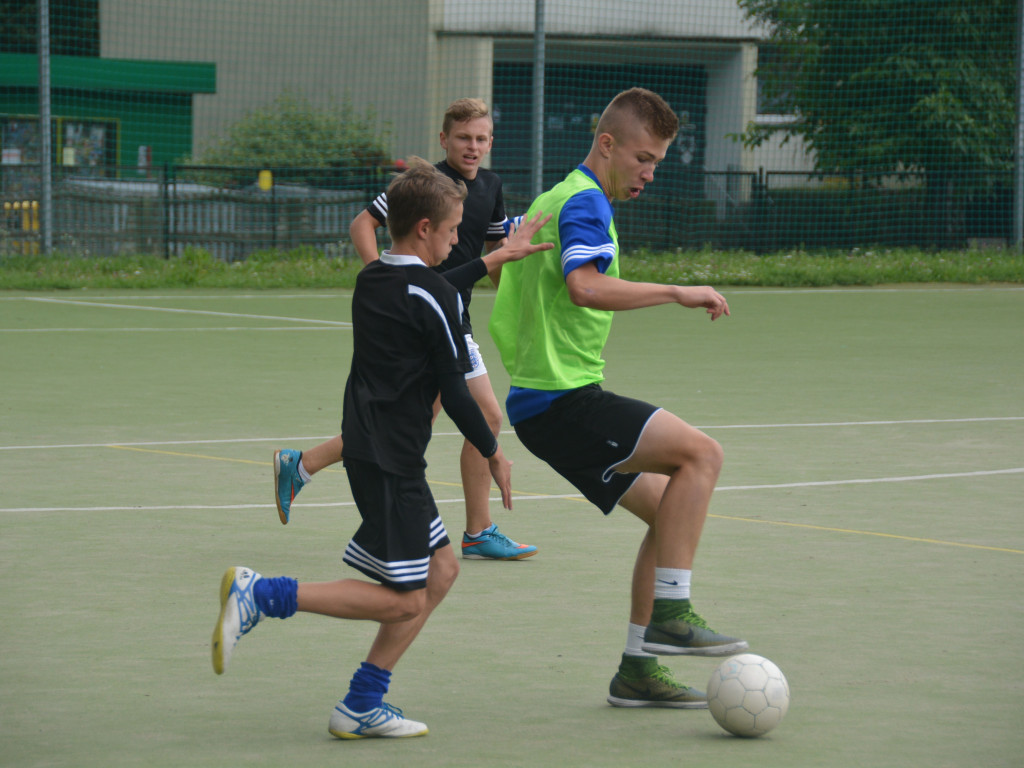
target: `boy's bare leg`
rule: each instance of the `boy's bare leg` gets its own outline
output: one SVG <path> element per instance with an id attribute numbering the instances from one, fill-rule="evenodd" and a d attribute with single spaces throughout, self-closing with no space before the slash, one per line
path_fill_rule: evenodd
<path id="1" fill-rule="evenodd" d="M 426 586 L 424 603 L 422 608 L 416 616 L 402 622 L 381 624 L 366 660 L 370 663 L 387 670 L 393 670 L 398 661 L 417 636 L 433 611 L 445 597 L 456 579 L 459 571 L 459 565 L 451 544 L 436 551 L 430 561 Z"/>
<path id="2" fill-rule="evenodd" d="M 466 532 L 473 534 L 479 533 L 492 524 L 490 513 L 490 496 L 492 480 L 487 461 L 469 441 L 464 441 L 460 459 L 460 467 L 465 501 L 466 521 Z M 485 374 L 467 379 L 467 385 L 496 437 L 499 433 L 502 421 L 502 413 L 492 389 L 489 376 Z"/>
<path id="3" fill-rule="evenodd" d="M 645 472 L 623 498 L 621 505 L 648 523 L 655 531 L 655 560 L 658 567 L 692 569 L 693 563 L 712 494 L 722 466 L 722 448 L 717 442 L 669 412 L 662 410 L 652 416 L 631 458 L 617 467 L 622 472 Z"/>
<path id="4" fill-rule="evenodd" d="M 490 530 L 493 523 L 490 513 L 490 498 L 492 479 L 488 462 L 469 442 L 465 440 L 460 457 L 460 466 L 466 510 L 466 534 L 463 538 L 462 549 L 463 557 L 469 559 L 518 560 L 535 555 L 538 549 L 534 545 L 521 544 L 512 540 L 496 529 Z M 500 431 L 503 415 L 492 388 L 489 377 L 486 373 L 467 379 L 467 385 L 496 437 Z M 474 538 L 486 530 L 486 535 Z"/>
<path id="5" fill-rule="evenodd" d="M 331 465 L 341 461 L 343 444 L 340 434 L 312 448 L 302 452 L 302 464 L 306 471 L 311 475 Z"/>
<path id="6" fill-rule="evenodd" d="M 385 623 L 404 622 L 418 615 L 425 603 L 423 590 L 404 592 L 379 584 L 353 579 L 345 579 L 329 582 L 313 582 L 299 583 L 297 591 L 297 611 L 313 613 L 340 619 L 369 620 Z"/>
<path id="7" fill-rule="evenodd" d="M 338 435 L 304 452 L 292 449 L 275 450 L 273 463 L 275 499 L 280 521 L 285 525 L 290 521 L 291 506 L 296 496 L 316 472 L 342 460 L 342 436 Z M 300 467 L 306 471 L 304 476 Z"/>
<path id="8" fill-rule="evenodd" d="M 746 641 L 713 632 L 693 609 L 690 600 L 690 576 L 711 497 L 722 466 L 722 450 L 719 444 L 669 412 L 659 411 L 651 418 L 632 456 L 616 468 L 622 471 L 643 473 L 621 500 L 622 506 L 646 522 L 649 528 L 641 544 L 634 569 L 631 596 L 630 622 L 646 627 L 643 650 L 649 653 L 718 656 L 747 649 Z"/>

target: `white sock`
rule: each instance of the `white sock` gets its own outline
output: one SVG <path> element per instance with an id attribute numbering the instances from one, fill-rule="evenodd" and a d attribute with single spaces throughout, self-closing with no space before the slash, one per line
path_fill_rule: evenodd
<path id="1" fill-rule="evenodd" d="M 300 459 L 297 466 L 297 471 L 303 483 L 307 483 L 311 482 L 312 477 L 305 468 L 301 458 Z"/>
<path id="2" fill-rule="evenodd" d="M 476 533 L 470 533 L 466 530 L 466 535 L 470 538 L 475 539 L 479 538 L 486 532 L 492 532 L 492 529 L 495 527 L 493 522 L 487 526 Z"/>
<path id="3" fill-rule="evenodd" d="M 685 569 L 655 568 L 654 598 L 685 599 L 690 598 L 691 570 Z"/>
<path id="4" fill-rule="evenodd" d="M 654 655 L 643 651 L 642 647 L 644 634 L 646 627 L 637 624 L 629 623 L 628 625 L 627 636 L 624 655 L 634 657 L 654 657 Z"/>

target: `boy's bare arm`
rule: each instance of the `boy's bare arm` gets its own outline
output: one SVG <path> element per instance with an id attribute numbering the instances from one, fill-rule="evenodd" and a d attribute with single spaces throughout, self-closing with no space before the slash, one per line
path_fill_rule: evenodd
<path id="1" fill-rule="evenodd" d="M 379 258 L 379 253 L 377 247 L 376 230 L 381 224 L 374 216 L 364 209 L 353 220 L 349 227 L 350 238 L 357 253 L 363 262 L 367 264 Z"/>
<path id="2" fill-rule="evenodd" d="M 685 286 L 636 282 L 608 276 L 600 272 L 592 261 L 579 267 L 566 275 L 566 283 L 571 301 L 578 306 L 607 310 L 628 310 L 674 303 L 690 308 L 705 308 L 712 320 L 731 313 L 724 297 L 709 286 Z"/>

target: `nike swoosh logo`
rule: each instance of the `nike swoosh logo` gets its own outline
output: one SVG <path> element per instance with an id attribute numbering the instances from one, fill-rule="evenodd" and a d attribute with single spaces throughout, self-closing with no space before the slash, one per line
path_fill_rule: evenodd
<path id="1" fill-rule="evenodd" d="M 694 638 L 695 634 L 693 629 L 688 629 L 686 633 L 678 633 L 659 628 L 659 632 L 683 643 L 690 643 Z"/>
<path id="2" fill-rule="evenodd" d="M 671 586 L 679 586 L 679 582 L 675 580 L 671 581 L 667 581 L 662 579 L 657 579 L 657 583 L 663 584 Z"/>

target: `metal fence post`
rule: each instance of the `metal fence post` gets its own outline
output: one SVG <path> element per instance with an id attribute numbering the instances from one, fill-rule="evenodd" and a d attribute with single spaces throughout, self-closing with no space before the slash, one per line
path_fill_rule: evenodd
<path id="1" fill-rule="evenodd" d="M 40 225 L 41 252 L 46 256 L 52 252 L 53 210 L 52 173 L 51 100 L 50 43 L 49 4 L 48 0 L 39 0 L 39 35 L 38 43 L 39 89 L 40 163 L 41 194 L 40 205 L 41 212 Z"/>
<path id="2" fill-rule="evenodd" d="M 1014 242 L 1018 249 L 1024 248 L 1024 0 L 1018 1 L 1017 50 L 1017 102 L 1015 148 L 1015 181 L 1014 204 Z"/>
<path id="3" fill-rule="evenodd" d="M 533 147 L 532 192 L 533 197 L 539 196 L 543 191 L 544 144 L 545 74 L 545 0 L 535 0 L 535 19 L 533 71 Z"/>

